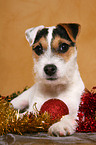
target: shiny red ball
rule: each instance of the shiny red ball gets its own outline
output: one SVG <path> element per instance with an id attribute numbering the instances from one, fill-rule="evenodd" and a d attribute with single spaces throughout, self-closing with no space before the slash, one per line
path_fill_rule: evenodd
<path id="1" fill-rule="evenodd" d="M 46 112 L 48 112 L 49 116 L 50 114 L 50 119 L 53 120 L 57 120 L 61 118 L 63 116 L 69 114 L 69 111 L 67 105 L 62 101 L 58 99 L 51 99 L 47 101 L 41 106 L 40 113 L 40 114 Z"/>

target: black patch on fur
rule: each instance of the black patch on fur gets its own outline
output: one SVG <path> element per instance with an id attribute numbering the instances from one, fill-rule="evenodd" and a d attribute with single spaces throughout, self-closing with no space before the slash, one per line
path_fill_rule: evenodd
<path id="1" fill-rule="evenodd" d="M 34 42 L 35 43 L 40 40 L 41 37 L 45 37 L 45 39 L 48 33 L 48 29 L 46 28 L 43 29 L 38 31 L 35 39 Z"/>
<path id="2" fill-rule="evenodd" d="M 60 36 L 60 37 L 65 39 L 71 42 L 71 46 L 74 46 L 75 45 L 74 41 L 73 43 L 66 31 L 65 28 L 60 25 L 57 25 L 56 29 L 53 30 L 53 35 L 52 33 L 53 37 L 53 40 L 56 36 Z"/>
<path id="3" fill-rule="evenodd" d="M 72 31 L 73 36 L 76 41 L 76 37 L 78 33 L 78 30 L 79 24 L 71 23 L 73 24 L 68 24 L 70 28 Z"/>

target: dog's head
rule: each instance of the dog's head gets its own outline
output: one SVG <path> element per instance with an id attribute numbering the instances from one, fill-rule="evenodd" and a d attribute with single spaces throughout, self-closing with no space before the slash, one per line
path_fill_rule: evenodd
<path id="1" fill-rule="evenodd" d="M 70 24 L 58 24 L 57 26 L 49 27 L 44 27 L 43 25 L 26 30 L 25 35 L 26 33 L 26 38 L 31 46 L 32 46 L 34 62 L 34 71 L 36 74 L 36 78 L 44 83 L 51 84 L 65 84 L 72 80 L 72 76 L 73 76 L 75 71 L 78 67 L 76 57 L 77 59 L 76 40 L 77 36 L 80 29 L 80 25 L 78 24 L 72 23 Z"/>

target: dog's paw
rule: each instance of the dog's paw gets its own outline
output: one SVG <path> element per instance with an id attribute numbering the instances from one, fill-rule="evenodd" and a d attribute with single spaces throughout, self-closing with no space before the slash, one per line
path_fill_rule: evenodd
<path id="1" fill-rule="evenodd" d="M 48 130 L 49 135 L 56 136 L 62 136 L 71 135 L 75 132 L 77 124 L 75 120 L 74 121 L 70 119 L 69 115 L 68 118 L 66 115 L 66 117 L 62 119 L 62 120 L 58 122 L 53 124 Z"/>

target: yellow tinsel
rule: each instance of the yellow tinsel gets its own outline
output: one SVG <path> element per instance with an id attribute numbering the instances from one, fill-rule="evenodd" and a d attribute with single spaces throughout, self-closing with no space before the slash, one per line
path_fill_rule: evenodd
<path id="1" fill-rule="evenodd" d="M 47 131 L 50 126 L 51 125 L 55 122 L 51 120 L 50 121 L 50 116 L 46 113 L 40 115 L 39 112 L 35 115 L 31 113 L 30 114 L 26 113 L 22 118 L 18 117 L 20 118 L 17 117 L 18 111 L 14 109 L 11 103 L 6 101 L 6 100 L 1 97 L 0 100 L 0 135 L 1 135 L 9 133 L 15 133 L 23 135 L 21 134 L 26 133 L 30 133 L 42 131 Z"/>

